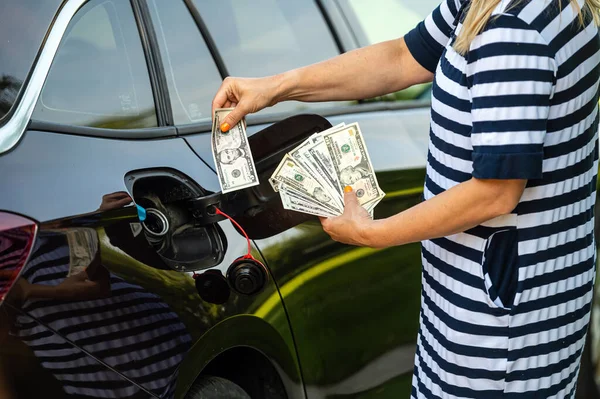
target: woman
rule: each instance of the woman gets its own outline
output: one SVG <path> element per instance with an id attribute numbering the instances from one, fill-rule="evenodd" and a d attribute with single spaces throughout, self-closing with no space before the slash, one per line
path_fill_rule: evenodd
<path id="1" fill-rule="evenodd" d="M 320 101 L 368 98 L 433 80 L 430 140 L 424 202 L 388 219 L 372 221 L 351 192 L 345 194 L 346 208 L 342 217 L 322 219 L 323 228 L 334 239 L 348 244 L 382 247 L 422 241 L 423 272 L 420 323 L 411 397 L 459 397 L 480 398 L 511 397 L 573 397 L 589 318 L 595 271 L 595 245 L 593 235 L 593 211 L 597 168 L 598 90 L 600 47 L 597 27 L 599 0 L 533 0 L 511 1 L 491 0 L 445 0 L 431 15 L 403 38 L 353 51 L 324 62 L 262 79 L 226 79 L 213 101 L 213 107 L 236 107 L 221 127 L 225 131 L 245 115 L 284 100 Z"/>

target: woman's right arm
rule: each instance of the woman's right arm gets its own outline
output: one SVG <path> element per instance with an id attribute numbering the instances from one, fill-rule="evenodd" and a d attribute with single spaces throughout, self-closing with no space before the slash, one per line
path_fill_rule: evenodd
<path id="1" fill-rule="evenodd" d="M 325 61 L 264 78 L 228 78 L 224 80 L 213 101 L 212 108 L 236 107 L 223 121 L 231 127 L 247 114 L 257 112 L 264 108 L 286 100 L 295 100 L 307 102 L 354 100 L 374 97 L 404 89 L 415 84 L 431 81 L 434 75 L 418 63 L 407 48 L 404 38 L 388 41 L 354 50 Z"/>
<path id="2" fill-rule="evenodd" d="M 465 0 L 442 0 L 441 4 L 424 20 L 402 38 L 384 42 L 354 50 L 322 62 L 296 69 L 269 77 L 249 79 L 241 78 L 228 78 L 224 80 L 212 103 L 213 113 L 215 108 L 236 107 L 223 121 L 221 129 L 226 131 L 246 115 L 285 100 L 295 100 L 307 102 L 353 100 L 369 98 L 401 90 L 416 84 L 431 81 L 437 64 L 454 28 L 459 11 Z"/>
<path id="3" fill-rule="evenodd" d="M 348 52 L 332 59 L 284 73 L 281 77 L 282 83 L 277 93 L 280 100 L 295 100 L 308 102 L 352 100 L 370 98 L 404 89 L 418 83 L 424 83 L 432 80 L 433 74 L 421 66 L 413 57 L 409 51 L 403 38 L 365 47 Z"/>

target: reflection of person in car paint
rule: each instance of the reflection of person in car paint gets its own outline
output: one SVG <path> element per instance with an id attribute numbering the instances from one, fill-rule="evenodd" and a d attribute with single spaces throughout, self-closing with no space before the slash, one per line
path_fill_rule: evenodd
<path id="1" fill-rule="evenodd" d="M 340 182 L 345 186 L 350 186 L 357 182 L 358 180 L 369 177 L 369 173 L 367 169 L 361 166 L 348 166 L 340 171 Z"/>
<path id="2" fill-rule="evenodd" d="M 313 192 L 314 197 L 320 202 L 322 203 L 326 203 L 331 201 L 331 197 L 320 187 L 316 187 Z"/>
<path id="3" fill-rule="evenodd" d="M 112 273 L 103 264 L 101 257 L 102 250 L 85 245 L 78 249 L 90 251 L 91 264 L 81 272 L 70 276 L 73 240 L 69 240 L 68 233 L 80 227 L 41 230 L 30 258 L 20 278 L 13 288 L 7 302 L 32 316 L 42 319 L 51 314 L 53 318 L 49 325 L 66 327 L 71 330 L 70 337 L 79 339 L 95 337 L 104 347 L 103 351 L 120 353 L 119 358 L 111 359 L 111 365 L 117 369 L 124 368 L 131 359 L 145 359 L 134 369 L 126 369 L 127 376 L 135 380 L 152 378 L 149 388 L 156 393 L 164 393 L 164 398 L 173 398 L 177 372 L 173 371 L 172 366 L 181 362 L 191 343 L 191 338 L 185 326 L 174 311 L 158 296 L 139 285 L 128 282 Z M 40 362 L 42 367 L 52 373 L 66 394 L 77 396 L 84 394 L 90 398 L 121 397 L 133 397 L 137 389 L 132 386 L 110 386 L 118 376 L 108 369 L 96 370 L 88 373 L 89 379 L 78 381 L 79 369 L 88 366 L 93 360 L 86 356 L 69 357 L 69 353 L 57 354 L 51 347 L 65 344 L 64 340 L 56 334 L 40 335 L 39 328 L 31 323 L 27 316 L 16 313 L 9 319 L 0 314 L 0 330 L 0 343 L 12 328 L 11 335 L 28 345 Z M 99 211 L 108 211 L 122 207 L 132 201 L 125 191 L 104 195 Z M 2 394 L 14 390 L 10 383 L 10 376 L 0 365 L 0 398 L 13 398 Z M 128 235 L 128 241 L 135 240 L 128 223 L 112 223 L 122 231 L 119 243 Z M 93 322 L 83 322 L 73 309 L 84 310 L 98 318 Z M 157 325 L 161 328 L 136 329 L 143 325 L 150 326 Z M 101 340 L 109 332 L 113 335 L 110 340 Z M 106 241 L 94 240 L 96 244 L 107 245 Z M 111 232 L 105 231 L 112 245 Z M 95 381 L 107 382 L 103 386 Z"/>
<path id="4" fill-rule="evenodd" d="M 245 156 L 245 151 L 239 148 L 233 148 L 231 149 L 226 149 L 221 151 L 217 153 L 217 159 L 220 163 L 225 164 L 231 164 L 236 161 L 239 157 Z"/>

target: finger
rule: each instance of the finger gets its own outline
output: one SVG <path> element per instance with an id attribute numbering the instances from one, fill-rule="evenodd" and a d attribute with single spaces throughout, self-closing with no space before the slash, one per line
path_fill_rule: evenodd
<path id="1" fill-rule="evenodd" d="M 128 199 L 131 200 L 131 196 L 127 193 L 126 192 L 122 192 L 117 194 L 114 196 L 115 201 L 116 200 Z"/>
<path id="2" fill-rule="evenodd" d="M 100 289 L 102 288 L 100 284 L 97 282 L 89 280 L 84 280 L 86 281 L 81 282 L 81 284 L 86 286 L 90 288 L 91 289 Z"/>
<path id="3" fill-rule="evenodd" d="M 86 281 L 88 278 L 87 272 L 85 270 L 70 276 L 69 278 L 73 279 L 71 280 L 74 281 Z"/>
<path id="4" fill-rule="evenodd" d="M 329 223 L 330 223 L 329 218 L 320 216 L 318 217 L 324 230 L 328 227 Z"/>
<path id="5" fill-rule="evenodd" d="M 127 205 L 132 202 L 132 199 L 130 198 L 123 198 L 125 199 L 121 199 L 115 202 L 113 206 L 116 208 L 125 207 L 123 206 Z"/>
<path id="6" fill-rule="evenodd" d="M 129 197 L 129 195 L 127 192 L 123 191 L 119 191 L 117 192 L 116 192 L 104 195 L 103 198 L 110 199 L 117 199 L 125 197 Z"/>
<path id="7" fill-rule="evenodd" d="M 344 196 L 344 201 L 345 207 L 355 207 L 360 205 L 356 194 L 350 187 L 350 190 L 345 189 Z"/>
<path id="8" fill-rule="evenodd" d="M 227 101 L 229 101 L 228 94 L 227 95 L 228 90 L 227 87 L 229 86 L 229 82 L 225 81 L 224 81 L 213 99 L 212 104 L 211 114 L 214 115 L 215 111 L 215 109 L 219 108 L 223 108 Z"/>
<path id="9" fill-rule="evenodd" d="M 242 101 L 223 119 L 223 122 L 220 127 L 223 132 L 225 132 L 242 120 L 248 112 Z"/>
<path id="10" fill-rule="evenodd" d="M 232 107 L 232 102 L 228 100 L 224 105 L 224 108 L 232 108 L 233 106 Z"/>

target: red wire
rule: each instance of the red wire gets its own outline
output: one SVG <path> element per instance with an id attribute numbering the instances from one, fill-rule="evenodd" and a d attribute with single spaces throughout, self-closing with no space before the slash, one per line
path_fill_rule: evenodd
<path id="1" fill-rule="evenodd" d="M 231 217 L 225 213 L 220 210 L 219 208 L 214 208 L 216 209 L 216 213 L 225 217 L 231 221 L 243 234 L 245 237 L 247 241 L 248 249 L 248 253 L 242 258 L 250 259 L 254 259 L 254 258 L 251 254 L 251 242 L 248 235 L 247 234 L 243 228 Z"/>

